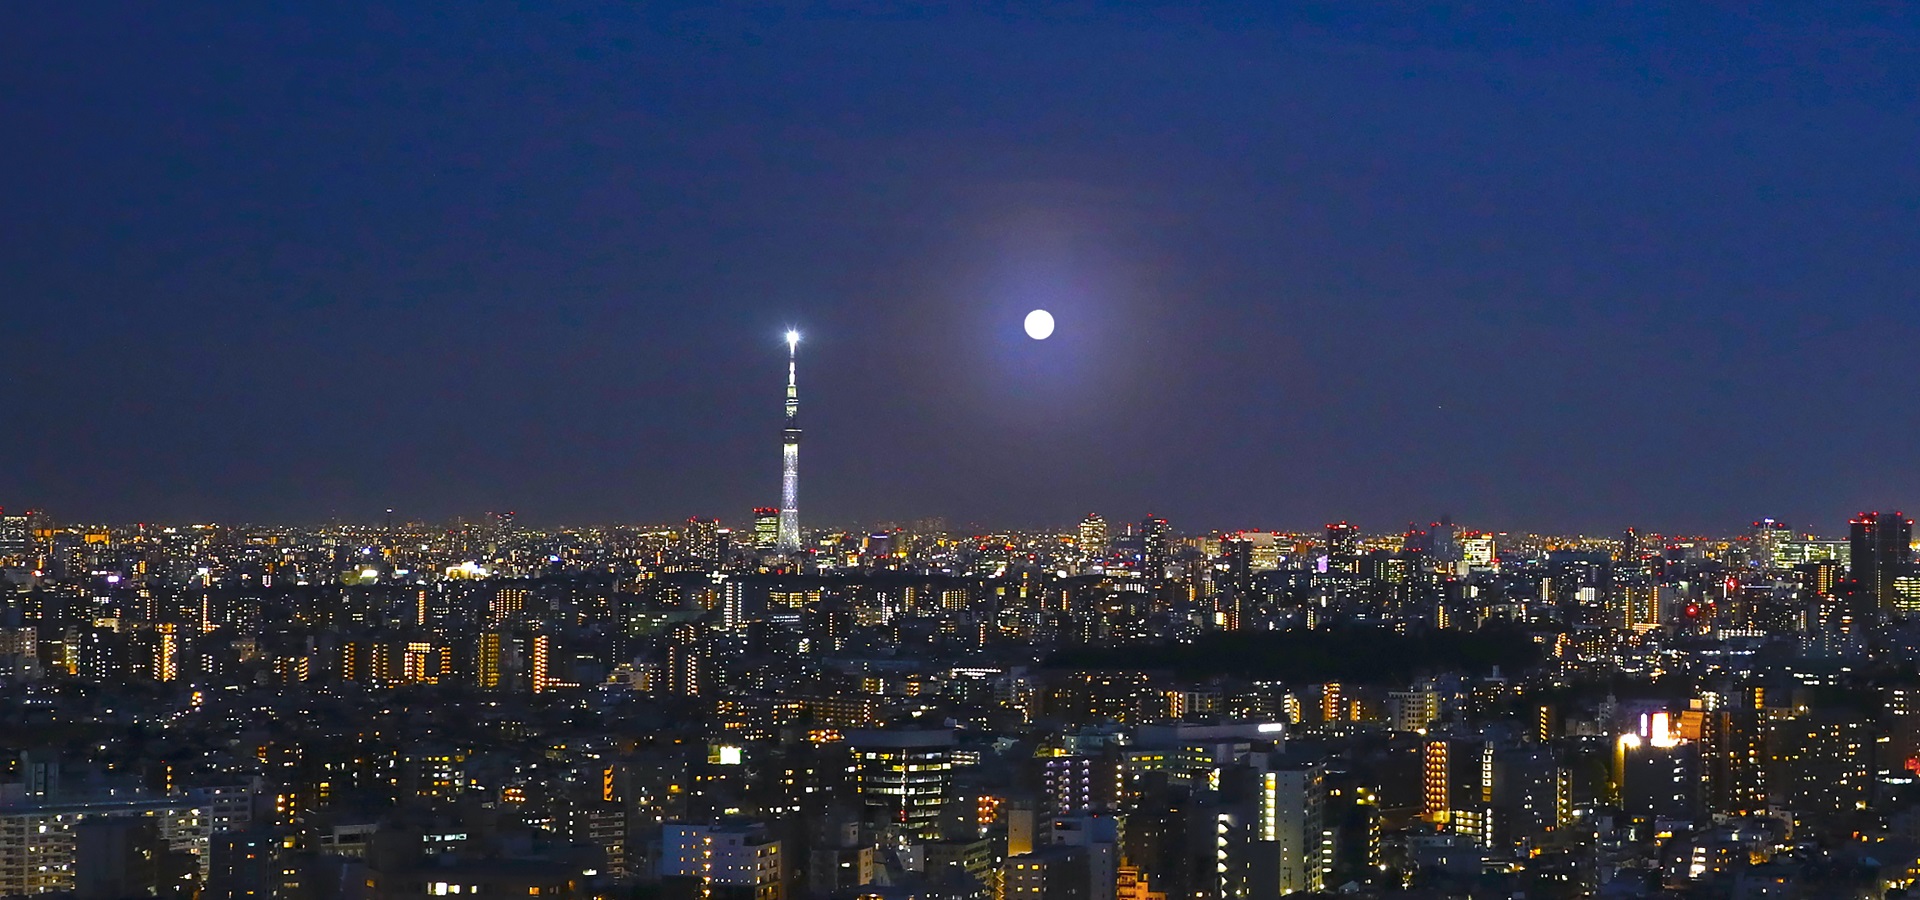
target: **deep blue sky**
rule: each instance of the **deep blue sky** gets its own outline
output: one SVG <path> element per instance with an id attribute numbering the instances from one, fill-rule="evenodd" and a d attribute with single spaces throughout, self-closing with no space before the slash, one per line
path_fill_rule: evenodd
<path id="1" fill-rule="evenodd" d="M 803 516 L 818 523 L 912 518 L 1019 525 L 1162 513 L 1184 528 L 1304 526 L 1342 517 L 1376 530 L 1449 512 L 1468 524 L 1500 528 L 1729 530 L 1761 514 L 1834 529 L 1855 509 L 1920 503 L 1915 434 L 1920 264 L 1920 18 L 1897 9 L 1741 11 L 1656 4 L 1304 4 L 1287 13 L 1076 6 L 1043 16 L 964 5 L 841 3 L 742 13 L 653 4 L 411 3 L 398 11 L 325 4 L 5 4 L 0 20 L 0 501 L 73 519 L 374 519 L 389 504 L 416 518 L 513 508 L 539 521 L 739 519 L 777 496 L 782 328 L 803 328 Z M 1055 311 L 1060 331 L 1043 344 L 1020 337 L 1021 316 L 1036 305 Z"/>

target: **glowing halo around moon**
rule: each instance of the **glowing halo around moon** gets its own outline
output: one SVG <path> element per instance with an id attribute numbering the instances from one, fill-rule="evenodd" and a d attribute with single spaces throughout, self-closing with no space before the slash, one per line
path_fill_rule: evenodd
<path id="1" fill-rule="evenodd" d="M 1053 333 L 1055 326 L 1054 318 L 1049 312 L 1043 309 L 1036 309 L 1027 314 L 1024 321 L 1024 328 L 1027 335 L 1034 340 L 1045 340 Z"/>

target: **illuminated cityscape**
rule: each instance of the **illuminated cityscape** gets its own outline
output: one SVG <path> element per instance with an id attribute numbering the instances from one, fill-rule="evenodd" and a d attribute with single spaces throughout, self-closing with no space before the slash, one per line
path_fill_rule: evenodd
<path id="1" fill-rule="evenodd" d="M 1722 534 L 1537 535 L 1438 521 L 1383 532 L 1341 520 L 1318 529 L 1182 528 L 1153 515 L 1115 525 L 1097 513 L 1056 529 L 960 533 L 933 521 L 855 528 L 799 527 L 794 336 L 789 333 L 781 505 L 655 525 L 527 527 L 512 512 L 442 523 L 395 520 L 310 526 L 76 523 L 39 509 L 0 514 L 0 672 L 16 765 L 0 793 L 0 883 L 10 895 L 377 897 L 501 894 L 577 897 L 1237 900 L 1281 896 L 1718 896 L 1754 883 L 1802 893 L 1735 896 L 1892 896 L 1920 875 L 1920 583 L 1910 518 L 1889 509 L 1856 515 L 1840 540 L 1763 519 Z"/>
<path id="2" fill-rule="evenodd" d="M 64 3 L 0 2 L 0 860 L 0 900 L 412 900 L 1920 900 L 1920 367 L 1920 6 L 1911 4 L 1115 3 Z"/>

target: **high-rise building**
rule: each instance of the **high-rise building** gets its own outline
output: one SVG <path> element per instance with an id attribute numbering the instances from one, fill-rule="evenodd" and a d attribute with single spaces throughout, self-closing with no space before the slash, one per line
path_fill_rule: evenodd
<path id="1" fill-rule="evenodd" d="M 1706 782 L 1711 810 L 1717 814 L 1746 815 L 1766 808 L 1768 802 L 1766 776 L 1770 761 L 1767 750 L 1768 712 L 1755 706 L 1704 712 L 1703 718 L 1703 738 L 1710 755 Z"/>
<path id="2" fill-rule="evenodd" d="M 1109 549 L 1109 532 L 1106 520 L 1096 513 L 1089 513 L 1078 526 L 1078 547 L 1083 561 L 1095 561 L 1105 557 Z"/>
<path id="3" fill-rule="evenodd" d="M 694 559 L 706 561 L 716 561 L 718 557 L 718 533 L 720 528 L 718 519 L 704 519 L 697 516 L 688 519 L 682 538 L 684 555 Z"/>
<path id="4" fill-rule="evenodd" d="M 530 640 L 530 653 L 529 674 L 531 691 L 536 694 L 545 692 L 550 688 L 551 682 L 549 674 L 551 643 L 550 637 L 543 633 L 535 633 Z"/>
<path id="5" fill-rule="evenodd" d="M 1553 749 L 1536 744 L 1506 744 L 1496 748 L 1493 757 L 1491 807 L 1493 814 L 1493 841 L 1495 847 L 1508 848 L 1523 856 L 1552 841 L 1557 833 L 1573 822 L 1572 774 L 1560 763 Z"/>
<path id="6" fill-rule="evenodd" d="M 1816 829 L 1838 828 L 1865 809 L 1874 789 L 1871 762 L 1875 747 L 1874 727 L 1865 719 L 1840 711 L 1816 711 L 1805 715 L 1777 719 L 1769 725 L 1766 743 L 1768 751 L 1766 782 L 1770 796 L 1777 797 L 1785 808 L 1792 810 L 1801 824 Z"/>
<path id="7" fill-rule="evenodd" d="M 1777 551 L 1781 543 L 1792 539 L 1792 532 L 1787 525 L 1774 519 L 1766 518 L 1752 523 L 1749 534 L 1751 559 L 1755 566 L 1762 569 L 1771 569 L 1778 568 Z"/>
<path id="8" fill-rule="evenodd" d="M 1110 812 L 1118 808 L 1124 785 L 1123 772 L 1118 754 L 1066 754 L 1066 755 L 1034 757 L 1032 763 L 1038 771 L 1038 784 L 1045 814 L 1052 817 L 1083 815 L 1098 812 Z"/>
<path id="9" fill-rule="evenodd" d="M 154 658 L 152 665 L 153 676 L 157 681 L 168 682 L 176 680 L 179 676 L 180 645 L 177 624 L 170 622 L 163 622 L 155 626 Z"/>
<path id="10" fill-rule="evenodd" d="M 85 628 L 80 632 L 79 659 L 79 674 L 90 680 L 104 682 L 123 677 L 128 672 L 130 644 L 126 635 L 112 629 L 95 626 Z"/>
<path id="11" fill-rule="evenodd" d="M 745 585 L 737 579 L 730 579 L 720 583 L 716 607 L 720 614 L 719 629 L 730 632 L 738 631 L 747 628 L 747 619 L 745 595 Z"/>
<path id="12" fill-rule="evenodd" d="M 1430 684 L 1415 685 L 1411 690 L 1389 692 L 1386 704 L 1389 725 L 1393 730 L 1424 733 L 1427 727 L 1439 717 L 1440 711 L 1439 695 Z"/>
<path id="13" fill-rule="evenodd" d="M 1323 826 L 1325 797 L 1324 769 L 1316 763 L 1295 763 L 1281 765 L 1260 775 L 1256 844 L 1279 858 L 1274 862 L 1273 877 L 1280 895 L 1322 890 L 1329 853 Z"/>
<path id="14" fill-rule="evenodd" d="M 1216 566 L 1216 583 L 1242 593 L 1251 591 L 1253 567 L 1253 543 L 1240 536 L 1228 536 L 1220 542 L 1220 552 Z"/>
<path id="15" fill-rule="evenodd" d="M 779 508 L 757 507 L 753 509 L 754 532 L 754 546 L 762 550 L 771 550 L 778 546 L 780 513 Z"/>
<path id="16" fill-rule="evenodd" d="M 1432 524 L 1429 531 L 1430 553 L 1437 560 L 1445 563 L 1458 562 L 1462 557 L 1462 550 L 1458 541 L 1457 528 L 1449 516 L 1444 516 L 1437 522 Z"/>
<path id="17" fill-rule="evenodd" d="M 13 515 L 0 514 L 0 563 L 11 563 L 16 564 L 24 562 L 30 551 L 30 518 L 27 514 Z"/>
<path id="18" fill-rule="evenodd" d="M 402 662 L 401 671 L 401 681 L 408 684 L 437 683 L 439 671 L 436 650 L 430 641 L 409 641 L 402 646 L 401 651 Z"/>
<path id="19" fill-rule="evenodd" d="M 495 593 L 489 604 L 489 624 L 499 626 L 510 622 L 524 609 L 530 596 L 530 591 L 523 587 L 501 587 Z"/>
<path id="20" fill-rule="evenodd" d="M 797 397 L 796 362 L 799 332 L 789 330 L 785 336 L 790 351 L 785 406 L 785 427 L 783 431 L 783 454 L 782 487 L 777 548 L 785 552 L 798 552 L 801 547 L 801 534 L 797 508 L 798 486 L 798 456 L 801 431 L 797 419 L 798 402 Z"/>
<path id="21" fill-rule="evenodd" d="M 479 635 L 476 653 L 476 683 L 479 688 L 491 690 L 500 688 L 502 675 L 502 635 L 497 632 L 486 632 Z"/>
<path id="22" fill-rule="evenodd" d="M 939 837 L 939 819 L 952 785 L 951 758 L 956 739 L 952 731 L 879 730 L 852 733 L 846 738 L 855 755 L 858 792 L 866 806 L 879 812 L 884 822 L 910 835 L 932 838 Z"/>
<path id="23" fill-rule="evenodd" d="M 1850 548 L 1851 576 L 1857 596 L 1861 601 L 1870 601 L 1882 609 L 1892 609 L 1896 597 L 1894 579 L 1906 572 L 1913 563 L 1912 541 L 1913 521 L 1899 512 L 1887 513 L 1862 513 L 1850 522 Z"/>
<path id="24" fill-rule="evenodd" d="M 1844 568 L 1850 561 L 1850 544 L 1844 540 L 1828 540 L 1812 538 L 1798 539 L 1783 539 L 1776 540 L 1773 549 L 1773 567 L 1778 570 L 1787 570 L 1803 564 L 1822 561 L 1831 561 Z"/>
<path id="25" fill-rule="evenodd" d="M 1655 630 L 1673 617 L 1672 602 L 1675 598 L 1674 589 L 1651 583 L 1627 583 L 1615 585 L 1608 597 L 1611 623 L 1614 627 L 1638 631 Z"/>
<path id="26" fill-rule="evenodd" d="M 705 675 L 703 661 L 704 652 L 699 625 L 684 621 L 669 631 L 665 647 L 666 652 L 665 671 L 666 691 L 669 695 L 679 697 L 692 697 L 701 695 Z"/>
<path id="27" fill-rule="evenodd" d="M 1444 832 L 1466 836 L 1482 847 L 1493 844 L 1493 744 L 1480 739 L 1458 738 L 1432 738 L 1425 745 L 1423 759 L 1423 791 L 1422 818 Z"/>
<path id="28" fill-rule="evenodd" d="M 1167 519 L 1150 516 L 1142 522 L 1142 574 L 1150 580 L 1160 580 L 1166 578 L 1169 558 L 1170 527 Z"/>
<path id="29" fill-rule="evenodd" d="M 1832 559 L 1823 559 L 1800 564 L 1794 567 L 1800 582 L 1810 594 L 1821 597 L 1834 597 L 1841 590 L 1845 567 L 1842 563 Z"/>
<path id="30" fill-rule="evenodd" d="M 1342 696 L 1342 686 L 1336 682 L 1329 682 L 1323 686 L 1321 702 L 1322 719 L 1327 722 L 1335 722 L 1347 720 L 1347 706 Z"/>
<path id="31" fill-rule="evenodd" d="M 1498 547 L 1494 536 L 1483 534 L 1465 538 L 1460 540 L 1462 560 L 1469 567 L 1493 567 L 1498 561 Z"/>
<path id="32" fill-rule="evenodd" d="M 1359 533 L 1357 527 L 1344 521 L 1326 525 L 1326 552 L 1329 557 L 1356 556 L 1359 551 Z"/>

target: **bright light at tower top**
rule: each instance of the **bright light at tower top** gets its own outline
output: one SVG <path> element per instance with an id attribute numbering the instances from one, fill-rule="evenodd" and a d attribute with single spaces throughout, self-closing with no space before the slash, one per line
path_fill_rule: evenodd
<path id="1" fill-rule="evenodd" d="M 800 338 L 800 334 L 797 330 L 789 329 L 785 334 L 785 339 L 789 346 L 791 352 L 796 348 Z"/>

